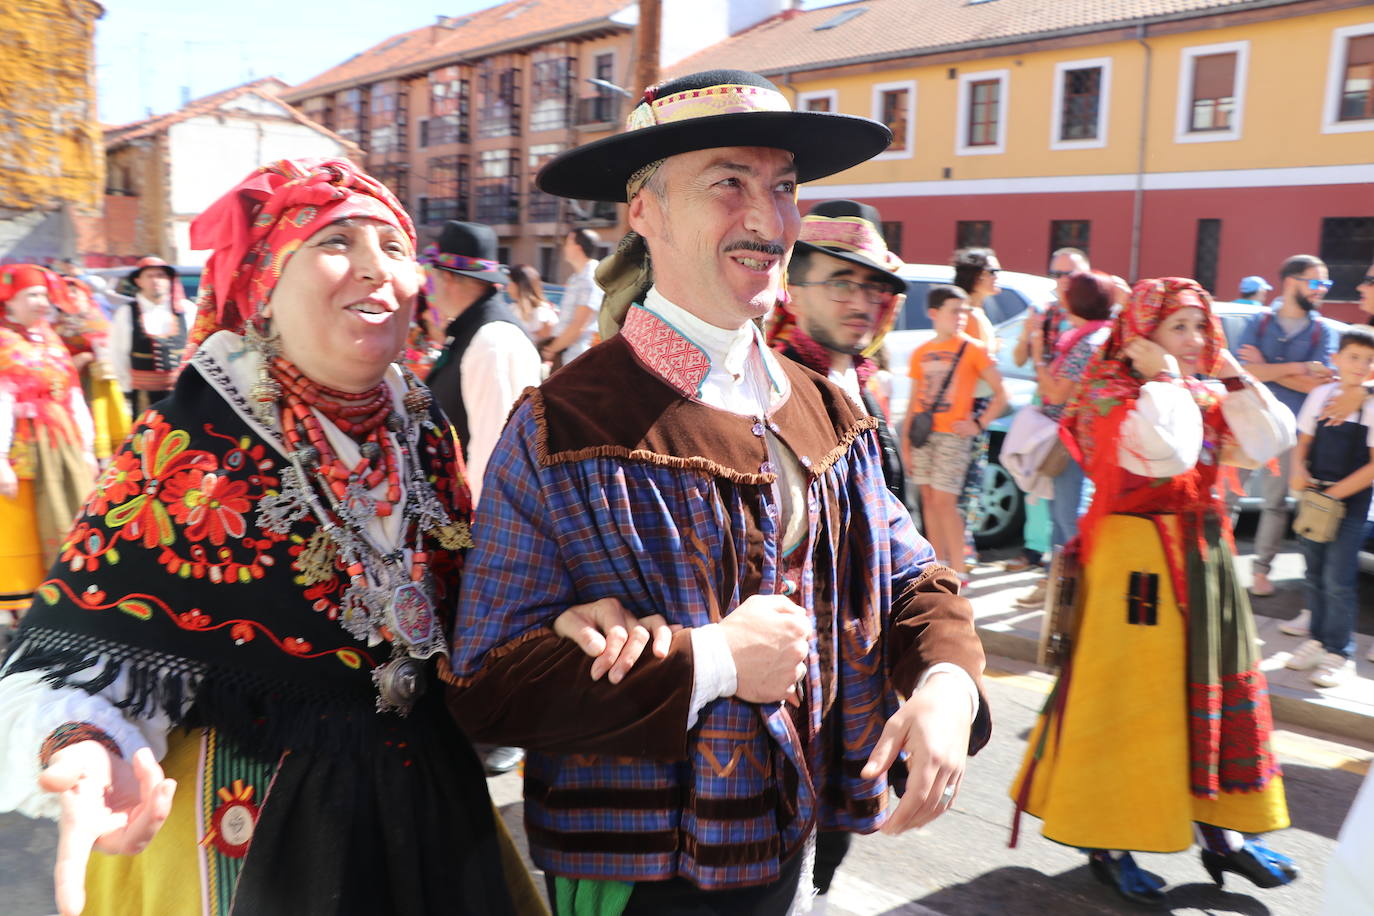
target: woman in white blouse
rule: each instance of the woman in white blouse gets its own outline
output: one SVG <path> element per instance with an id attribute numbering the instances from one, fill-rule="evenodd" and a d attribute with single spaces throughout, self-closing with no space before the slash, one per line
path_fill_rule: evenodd
<path id="1" fill-rule="evenodd" d="M 1079 619 L 1058 682 L 1033 734 L 1012 794 L 1018 809 L 1042 819 L 1045 837 L 1089 851 L 1092 873 L 1133 904 L 1164 906 L 1162 880 L 1139 869 L 1129 852 L 1179 852 L 1199 842 L 1203 866 L 1218 884 L 1232 871 L 1265 888 L 1286 884 L 1298 876 L 1292 861 L 1245 837 L 1289 825 L 1282 779 L 1269 740 L 1272 722 L 1247 595 L 1236 579 L 1228 517 L 1217 493 L 1238 466 L 1255 466 L 1293 445 L 1293 415 L 1244 373 L 1225 347 L 1207 292 L 1192 280 L 1173 278 L 1140 282 L 1113 323 L 1110 338 L 1084 372 L 1083 386 L 1061 420 L 1076 456 L 1097 487 L 1094 501 L 1069 549 L 1081 558 Z"/>

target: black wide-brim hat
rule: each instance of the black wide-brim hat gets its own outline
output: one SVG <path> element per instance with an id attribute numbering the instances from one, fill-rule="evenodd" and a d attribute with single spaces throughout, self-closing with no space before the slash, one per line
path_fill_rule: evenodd
<path id="1" fill-rule="evenodd" d="M 769 81 L 752 72 L 737 70 L 714 70 L 689 75 L 649 89 L 627 118 L 626 131 L 564 152 L 547 163 L 537 176 L 537 186 L 544 192 L 566 198 L 615 202 L 627 201 L 627 182 L 636 171 L 657 160 L 687 152 L 724 147 L 768 147 L 793 153 L 800 183 L 815 180 L 844 170 L 874 157 L 889 146 L 893 134 L 884 124 L 866 118 L 830 112 L 793 111 L 784 94 Z"/>
<path id="2" fill-rule="evenodd" d="M 887 247 L 879 211 L 870 205 L 848 200 L 838 200 L 819 203 L 803 217 L 798 239 L 794 246 L 794 253 L 816 252 L 864 267 L 881 274 L 896 293 L 906 293 L 907 283 L 898 274 L 903 262 Z"/>
<path id="3" fill-rule="evenodd" d="M 424 265 L 495 284 L 505 284 L 510 282 L 509 272 L 498 260 L 498 239 L 494 230 L 485 224 L 450 220 L 442 227 L 438 243 L 427 246 L 419 260 Z"/>

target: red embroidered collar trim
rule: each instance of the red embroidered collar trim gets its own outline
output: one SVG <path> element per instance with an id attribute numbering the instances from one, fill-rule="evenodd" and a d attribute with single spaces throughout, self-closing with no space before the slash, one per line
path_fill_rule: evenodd
<path id="1" fill-rule="evenodd" d="M 627 315 L 621 333 L 639 358 L 649 369 L 659 375 L 685 397 L 699 399 L 701 386 L 709 371 L 711 363 L 707 353 L 662 318 L 640 305 L 633 305 Z"/>

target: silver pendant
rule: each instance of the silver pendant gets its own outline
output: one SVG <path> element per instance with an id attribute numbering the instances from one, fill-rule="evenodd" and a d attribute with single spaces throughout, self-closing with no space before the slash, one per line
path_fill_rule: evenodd
<path id="1" fill-rule="evenodd" d="M 409 646 L 426 646 L 431 642 L 435 627 L 435 616 L 430 598 L 419 583 L 408 582 L 395 589 L 388 604 L 388 617 L 392 630 L 401 641 Z"/>
<path id="2" fill-rule="evenodd" d="M 424 691 L 422 664 L 408 656 L 395 657 L 384 665 L 375 669 L 372 676 L 378 690 L 376 708 L 378 712 L 396 711 L 402 716 L 408 715 L 416 700 Z"/>

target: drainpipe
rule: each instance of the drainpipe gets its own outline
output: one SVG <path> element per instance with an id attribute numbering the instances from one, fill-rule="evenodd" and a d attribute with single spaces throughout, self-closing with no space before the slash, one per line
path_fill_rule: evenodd
<path id="1" fill-rule="evenodd" d="M 1149 108 L 1152 77 L 1152 50 L 1145 39 L 1147 26 L 1142 22 L 1136 27 L 1136 40 L 1144 50 L 1144 83 L 1141 103 L 1137 170 L 1133 200 L 1132 231 L 1130 253 L 1129 279 L 1133 285 L 1139 278 L 1140 258 L 1143 226 L 1144 190 L 1148 134 Z"/>

